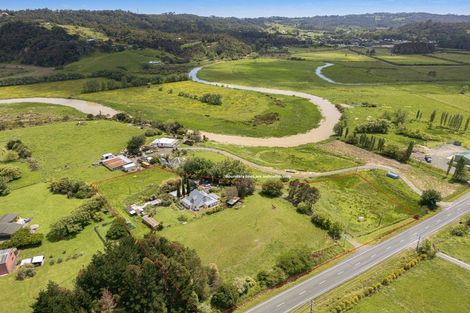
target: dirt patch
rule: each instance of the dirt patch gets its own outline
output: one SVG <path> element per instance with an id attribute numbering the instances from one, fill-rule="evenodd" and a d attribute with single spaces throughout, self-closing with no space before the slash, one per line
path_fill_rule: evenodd
<path id="1" fill-rule="evenodd" d="M 397 161 L 380 156 L 376 154 L 345 143 L 341 141 L 338 140 L 327 143 L 318 145 L 319 148 L 327 152 L 347 156 L 361 162 L 386 166 L 394 168 L 405 176 L 417 187 L 422 190 L 431 189 L 435 189 L 441 192 L 443 196 L 447 196 L 453 193 L 459 189 L 459 185 L 455 184 L 450 184 L 446 179 L 444 174 L 434 173 L 430 173 L 430 169 L 424 164 L 420 167 L 412 166 L 408 164 L 403 164 Z"/>

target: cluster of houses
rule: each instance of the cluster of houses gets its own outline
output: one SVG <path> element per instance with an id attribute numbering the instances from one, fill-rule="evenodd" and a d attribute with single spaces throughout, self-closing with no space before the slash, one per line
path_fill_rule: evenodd
<path id="1" fill-rule="evenodd" d="M 19 218 L 16 214 L 8 214 L 0 216 L 0 242 L 9 240 L 13 235 L 32 220 L 29 218 Z M 19 254 L 18 250 L 15 248 L 6 249 L 0 250 L 0 276 L 9 274 L 15 270 Z M 39 266 L 43 265 L 44 261 L 44 256 L 36 256 L 32 258 L 21 260 L 20 266 L 31 264 L 35 266 Z M 39 227 L 39 225 L 35 224 L 28 227 L 33 234 Z"/>
<path id="2" fill-rule="evenodd" d="M 153 230 L 154 230 L 158 229 L 159 225 L 159 223 L 153 218 L 146 214 L 145 209 L 148 207 L 153 207 L 159 205 L 162 201 L 159 199 L 154 199 L 156 200 L 149 201 L 141 205 L 134 204 L 130 205 L 127 209 L 128 214 L 131 216 L 141 216 L 143 222 Z"/>

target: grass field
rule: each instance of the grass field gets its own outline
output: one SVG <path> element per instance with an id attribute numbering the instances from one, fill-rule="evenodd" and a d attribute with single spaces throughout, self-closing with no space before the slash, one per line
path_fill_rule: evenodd
<path id="1" fill-rule="evenodd" d="M 463 261 L 470 264 L 470 234 L 465 234 L 467 235 L 461 237 L 457 236 L 451 234 L 451 229 L 457 225 L 457 222 L 453 225 L 445 229 L 436 235 L 433 240 L 439 250 L 453 257 Z"/>
<path id="2" fill-rule="evenodd" d="M 401 65 L 420 65 L 424 64 L 429 65 L 452 64 L 457 64 L 450 60 L 446 60 L 435 58 L 430 57 L 432 56 L 424 55 L 382 55 L 376 57 L 386 61 Z"/>
<path id="3" fill-rule="evenodd" d="M 306 216 L 296 213 L 295 208 L 285 200 L 264 198 L 257 194 L 247 198 L 240 209 L 227 209 L 219 213 L 194 220 L 185 225 L 179 224 L 164 229 L 161 234 L 170 239 L 178 241 L 197 251 L 204 263 L 216 263 L 224 278 L 228 281 L 237 276 L 249 275 L 254 276 L 261 270 L 268 269 L 274 264 L 277 257 L 293 248 L 305 246 L 313 250 L 318 250 L 334 243 L 325 232 L 314 227 Z"/>
<path id="4" fill-rule="evenodd" d="M 470 137 L 468 133 L 453 132 L 436 126 L 431 129 L 428 128 L 428 121 L 432 111 L 438 109 L 437 121 L 443 111 L 455 114 L 470 115 L 470 95 L 465 90 L 466 83 L 409 83 L 403 86 L 403 82 L 414 77 L 421 77 L 416 81 L 430 81 L 426 76 L 430 69 L 424 66 L 412 68 L 408 67 L 396 67 L 376 61 L 378 68 L 369 68 L 359 61 L 340 64 L 325 69 L 323 73 L 334 79 L 345 82 L 357 83 L 368 81 L 381 82 L 377 75 L 382 75 L 389 81 L 400 82 L 400 84 L 361 85 L 327 85 L 323 82 L 319 82 L 314 72 L 317 65 L 322 63 L 315 61 L 293 61 L 269 59 L 257 59 L 221 63 L 208 66 L 201 71 L 200 77 L 207 80 L 246 85 L 273 87 L 303 91 L 324 97 L 335 103 L 346 104 L 353 106 L 346 113 L 351 130 L 357 125 L 373 118 L 380 118 L 384 112 L 392 113 L 400 109 L 407 112 L 408 120 L 407 127 L 413 130 L 418 129 L 432 136 L 436 141 L 421 143 L 433 145 L 452 140 L 459 140 L 470 145 Z M 437 73 L 436 80 L 458 79 L 462 80 L 468 78 L 469 68 L 464 67 L 433 67 Z M 412 139 L 396 135 L 393 130 L 384 137 L 404 145 Z M 423 113 L 423 118 L 421 122 L 412 121 L 419 108 Z M 375 108 L 360 106 L 364 102 L 376 104 Z M 386 68 L 394 74 L 386 74 L 381 68 Z"/>
<path id="5" fill-rule="evenodd" d="M 8 140 L 14 138 L 21 139 L 32 151 L 33 157 L 38 161 L 40 169 L 35 175 L 38 180 L 33 182 L 45 181 L 66 176 L 83 179 L 89 182 L 112 176 L 116 174 L 102 167 L 93 167 L 92 163 L 97 161 L 102 154 L 109 152 L 117 153 L 125 148 L 127 142 L 131 137 L 143 133 L 136 127 L 109 121 L 88 121 L 82 125 L 78 125 L 74 122 L 55 123 L 41 126 L 10 130 L 0 132 L 0 146 L 3 147 Z"/>
<path id="6" fill-rule="evenodd" d="M 455 265 L 439 259 L 424 262 L 401 277 L 390 286 L 383 289 L 377 294 L 362 301 L 349 312 L 366 313 L 397 313 L 406 312 L 419 313 L 458 312 L 466 312 L 470 311 L 470 303 L 468 299 L 470 295 L 470 272 L 460 268 Z"/>
<path id="7" fill-rule="evenodd" d="M 314 205 L 314 211 L 324 214 L 329 217 L 334 221 L 340 222 L 348 233 L 354 237 L 358 237 L 363 236 L 411 217 L 416 214 L 422 214 L 423 210 L 418 205 L 418 196 L 411 191 L 405 183 L 400 180 L 393 180 L 386 177 L 385 172 L 381 171 L 370 171 L 368 172 L 361 172 L 359 176 L 353 175 L 342 175 L 316 180 L 312 180 L 312 184 L 320 190 L 320 200 Z M 357 219 L 361 216 L 365 218 L 362 223 Z"/>
<path id="8" fill-rule="evenodd" d="M 15 78 L 19 78 L 27 76 L 32 76 L 37 77 L 46 76 L 53 72 L 53 68 L 49 68 L 30 65 L 17 64 L 5 63 L 0 63 L 0 80 L 4 79 Z"/>
<path id="9" fill-rule="evenodd" d="M 102 223 L 87 226 L 79 235 L 72 239 L 56 242 L 49 242 L 46 238 L 40 247 L 21 250 L 20 259 L 31 257 L 37 255 L 43 255 L 47 258 L 45 265 L 37 269 L 36 276 L 22 281 L 16 281 L 14 273 L 0 278 L 0 293 L 4 298 L 9 300 L 2 304 L 1 312 L 30 312 L 29 306 L 34 300 L 40 290 L 46 287 L 48 281 L 52 280 L 66 287 L 72 287 L 74 280 L 80 269 L 87 265 L 93 255 L 97 250 L 101 250 L 104 246 L 93 229 L 96 225 L 99 232 L 104 236 L 108 227 Z M 51 224 L 61 217 L 68 215 L 71 211 L 81 204 L 84 200 L 69 199 L 61 195 L 54 195 L 49 192 L 45 183 L 39 183 L 34 185 L 14 190 L 7 197 L 0 197 L 0 214 L 15 213 L 20 216 L 33 218 L 31 224 L 40 224 L 39 232 L 47 234 Z M 70 257 L 76 254 L 81 254 L 76 260 Z M 58 258 L 63 258 L 63 263 L 57 263 Z M 56 264 L 51 265 L 49 260 L 54 260 Z M 110 217 L 106 217 L 104 222 L 109 222 Z"/>
<path id="10" fill-rule="evenodd" d="M 314 145 L 306 145 L 290 148 L 277 148 L 275 149 L 263 147 L 244 147 L 232 145 L 219 144 L 210 142 L 203 145 L 227 151 L 247 160 L 262 166 L 271 167 L 281 170 L 292 169 L 305 171 L 322 172 L 357 166 L 362 164 L 346 157 L 331 154 L 319 149 Z"/>
<path id="11" fill-rule="evenodd" d="M 434 56 L 448 60 L 454 61 L 455 62 L 459 62 L 467 64 L 470 64 L 470 54 L 466 53 L 440 52 L 438 52 L 433 54 Z"/>
<path id="12" fill-rule="evenodd" d="M 64 71 L 70 71 L 84 73 L 90 73 L 102 70 L 109 70 L 120 69 L 131 72 L 138 72 L 142 69 L 141 65 L 150 61 L 158 61 L 163 56 L 167 54 L 158 50 L 150 49 L 142 49 L 140 50 L 127 50 L 119 52 L 105 53 L 97 52 L 89 56 L 83 57 L 79 61 L 71 63 L 64 67 Z"/>

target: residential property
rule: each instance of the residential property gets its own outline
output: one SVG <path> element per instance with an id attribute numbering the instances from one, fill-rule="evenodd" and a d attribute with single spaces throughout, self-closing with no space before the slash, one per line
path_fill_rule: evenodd
<path id="1" fill-rule="evenodd" d="M 216 194 L 210 193 L 206 193 L 205 191 L 201 191 L 197 189 L 192 190 L 187 196 L 183 198 L 180 202 L 185 208 L 194 211 L 198 211 L 205 208 L 209 208 L 217 206 L 219 203 L 219 198 Z"/>
<path id="2" fill-rule="evenodd" d="M 145 203 L 141 205 L 133 204 L 127 209 L 127 212 L 132 216 L 134 216 L 138 214 L 142 215 L 144 213 L 144 209 L 149 206 L 156 206 L 162 202 L 160 199 L 156 199 Z"/>
<path id="3" fill-rule="evenodd" d="M 176 169 L 180 167 L 185 163 L 186 159 L 181 157 L 169 158 L 160 157 L 159 161 L 161 165 L 175 170 Z"/>
<path id="4" fill-rule="evenodd" d="M 6 215 L 0 216 L 0 241 L 10 239 L 12 235 L 22 228 L 24 226 L 21 224 L 16 222 L 18 218 L 16 214 L 8 214 Z"/>
<path id="5" fill-rule="evenodd" d="M 145 224 L 151 228 L 152 230 L 156 230 L 158 228 L 159 224 L 156 220 L 151 217 L 147 215 L 142 216 L 143 223 Z"/>
<path id="6" fill-rule="evenodd" d="M 105 153 L 107 154 L 103 154 L 101 157 L 101 159 L 102 161 L 114 158 L 115 156 L 114 154 L 110 153 Z"/>
<path id="7" fill-rule="evenodd" d="M 8 249 L 0 250 L 0 276 L 9 274 L 10 273 L 14 271 L 18 254 L 17 249 L 15 248 L 10 248 L 12 249 Z"/>
<path id="8" fill-rule="evenodd" d="M 28 258 L 21 260 L 20 266 L 31 264 L 37 267 L 44 265 L 45 259 L 44 255 L 40 255 L 38 256 L 33 256 L 32 258 Z"/>
<path id="9" fill-rule="evenodd" d="M 128 164 L 125 164 L 122 168 L 123 171 L 126 172 L 131 172 L 137 170 L 138 167 L 137 166 L 134 162 L 132 162 Z"/>
<path id="10" fill-rule="evenodd" d="M 126 164 L 127 165 L 133 163 L 133 161 L 126 157 L 122 155 L 119 155 L 102 161 L 102 164 L 107 168 L 112 171 L 117 170 L 122 170 Z"/>
<path id="11" fill-rule="evenodd" d="M 174 148 L 177 146 L 178 142 L 178 140 L 177 139 L 169 138 L 158 138 L 151 143 L 151 146 L 155 148 Z"/>

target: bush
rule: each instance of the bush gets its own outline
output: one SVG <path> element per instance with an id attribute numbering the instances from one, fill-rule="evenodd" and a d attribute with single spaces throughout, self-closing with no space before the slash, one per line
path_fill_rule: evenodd
<path id="1" fill-rule="evenodd" d="M 451 230 L 451 233 L 452 235 L 461 237 L 465 236 L 468 232 L 469 231 L 467 227 L 464 225 L 460 225 L 455 227 Z"/>
<path id="2" fill-rule="evenodd" d="M 19 168 L 15 167 L 0 167 L 0 178 L 2 178 L 7 182 L 9 182 L 21 178 L 22 174 L 21 170 Z"/>
<path id="3" fill-rule="evenodd" d="M 49 190 L 53 193 L 58 194 L 62 194 L 67 195 L 68 198 L 72 198 L 83 199 L 93 197 L 94 193 L 93 189 L 83 181 L 75 180 L 68 178 L 62 178 L 62 179 L 54 181 L 49 185 Z"/>
<path id="4" fill-rule="evenodd" d="M 310 251 L 307 248 L 299 249 L 292 250 L 285 254 L 280 257 L 276 265 L 283 270 L 287 274 L 290 276 L 298 274 L 305 272 L 311 268 L 314 263 Z"/>
<path id="5" fill-rule="evenodd" d="M 311 222 L 316 226 L 324 230 L 326 230 L 331 237 L 336 240 L 340 239 L 342 234 L 343 230 L 340 224 L 336 222 L 333 222 L 328 218 L 322 215 L 318 214 L 314 214 L 311 219 Z"/>
<path id="6" fill-rule="evenodd" d="M 213 105 L 222 105 L 222 96 L 219 94 L 204 94 L 203 96 L 199 97 L 199 99 L 201 102 Z"/>
<path id="7" fill-rule="evenodd" d="M 228 309 L 234 307 L 237 303 L 239 299 L 239 295 L 235 287 L 227 284 L 223 284 L 219 289 L 212 297 L 211 301 L 211 305 L 215 307 L 216 308 L 223 310 Z"/>
<path id="8" fill-rule="evenodd" d="M 271 179 L 267 181 L 262 186 L 261 194 L 265 196 L 273 198 L 278 197 L 282 195 L 283 184 L 282 182 L 278 180 Z"/>
<path id="9" fill-rule="evenodd" d="M 0 178 L 0 196 L 5 196 L 9 194 L 10 194 L 10 190 L 8 186 L 6 181 L 2 178 Z"/>
<path id="10" fill-rule="evenodd" d="M 130 154 L 135 155 L 140 155 L 140 150 L 141 146 L 145 144 L 145 136 L 143 135 L 139 135 L 141 136 L 135 136 L 131 138 L 127 144 L 127 150 Z"/>
<path id="11" fill-rule="evenodd" d="M 40 246 L 44 237 L 43 234 L 37 233 L 31 234 L 29 229 L 24 228 L 19 230 L 15 233 L 12 236 L 9 240 L 0 244 L 0 249 L 4 249 L 16 247 L 16 248 L 21 249 L 36 247 Z"/>
<path id="12" fill-rule="evenodd" d="M 386 134 L 388 131 L 390 124 L 389 126 L 389 121 L 388 121 L 384 119 L 378 119 L 380 120 L 370 121 L 366 123 L 358 125 L 355 130 L 358 133 L 375 133 Z"/>
<path id="13" fill-rule="evenodd" d="M 246 277 L 238 277 L 234 279 L 234 283 L 233 284 L 240 296 L 241 295 L 248 293 L 248 291 L 256 285 L 256 281 L 252 278 L 248 276 L 244 276 Z"/>
<path id="14" fill-rule="evenodd" d="M 269 271 L 262 271 L 258 273 L 257 278 L 258 282 L 262 285 L 266 286 L 267 287 L 272 287 L 280 283 L 286 279 L 287 279 L 287 275 L 286 274 L 280 267 L 276 266 L 271 270 Z"/>
<path id="15" fill-rule="evenodd" d="M 418 253 L 421 255 L 430 259 L 434 258 L 437 252 L 436 248 L 433 243 L 429 240 L 424 240 L 424 241 L 418 249 Z"/>
<path id="16" fill-rule="evenodd" d="M 442 196 L 441 196 L 440 192 L 439 192 L 435 190 L 431 189 L 429 190 L 425 190 L 422 194 L 418 204 L 426 206 L 430 209 L 434 211 L 437 207 L 437 203 L 442 200 Z"/>
<path id="17" fill-rule="evenodd" d="M 36 273 L 35 271 L 35 267 L 31 264 L 27 264 L 19 268 L 19 269 L 16 275 L 16 280 L 20 280 L 21 281 L 29 277 L 34 277 Z"/>

